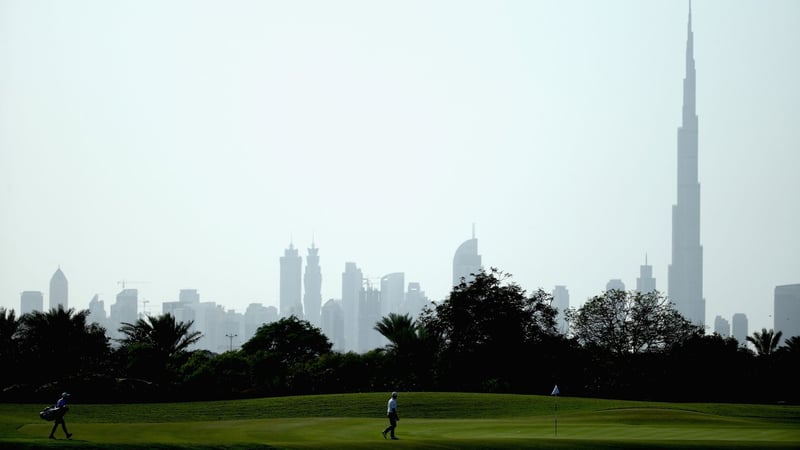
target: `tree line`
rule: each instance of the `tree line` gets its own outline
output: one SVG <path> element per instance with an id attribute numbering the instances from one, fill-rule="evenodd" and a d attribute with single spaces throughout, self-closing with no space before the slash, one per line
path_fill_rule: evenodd
<path id="1" fill-rule="evenodd" d="M 332 351 L 332 344 L 320 329 L 294 316 L 263 324 L 240 349 L 219 353 L 189 348 L 201 338 L 200 332 L 192 331 L 192 322 L 179 322 L 171 314 L 145 315 L 134 323 L 123 323 L 119 329 L 122 338 L 111 341 L 103 327 L 88 321 L 89 311 L 59 308 L 16 316 L 13 310 L 0 309 L 0 401 L 28 402 L 52 400 L 54 393 L 68 390 L 81 402 L 140 402 L 227 399 L 270 396 L 383 391 L 442 391 L 549 394 L 556 383 L 562 395 L 661 401 L 772 403 L 800 401 L 796 372 L 800 355 L 798 335 L 778 346 L 782 332 L 764 329 L 747 337 L 755 351 L 740 345 L 735 338 L 709 334 L 683 317 L 662 293 L 610 290 L 593 297 L 579 307 L 566 310 L 570 333 L 559 333 L 551 295 L 540 289 L 528 294 L 505 273 L 493 268 L 474 274 L 472 282 L 461 281 L 442 302 L 429 305 L 416 317 L 391 313 L 373 325 L 389 344 L 363 353 Z"/>

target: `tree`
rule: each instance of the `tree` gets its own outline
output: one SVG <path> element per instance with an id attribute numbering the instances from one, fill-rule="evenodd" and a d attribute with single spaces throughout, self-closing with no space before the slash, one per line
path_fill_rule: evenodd
<path id="1" fill-rule="evenodd" d="M 253 337 L 243 344 L 240 350 L 244 353 L 251 355 L 262 352 L 280 355 L 280 359 L 283 363 L 290 364 L 316 358 L 331 351 L 332 345 L 319 328 L 315 327 L 307 321 L 301 320 L 293 315 L 287 318 L 283 318 L 278 321 L 263 325 L 258 328 Z"/>
<path id="2" fill-rule="evenodd" d="M 414 320 L 407 314 L 402 315 L 391 313 L 383 318 L 372 327 L 390 342 L 386 347 L 387 362 L 390 376 L 387 381 L 393 386 L 393 390 L 399 389 L 406 390 L 424 390 L 429 379 L 433 361 L 432 357 L 436 349 L 436 341 L 423 324 Z"/>
<path id="3" fill-rule="evenodd" d="M 198 331 L 191 331 L 193 321 L 183 322 L 178 322 L 172 314 L 167 313 L 159 316 L 146 315 L 133 323 L 123 322 L 119 330 L 125 337 L 118 340 L 123 345 L 141 344 L 152 347 L 156 352 L 166 358 L 171 358 L 186 350 L 190 346 L 202 338 L 202 333 Z"/>
<path id="4" fill-rule="evenodd" d="M 770 331 L 763 327 L 761 332 L 755 331 L 752 336 L 747 336 L 746 340 L 754 345 L 759 356 L 768 356 L 774 353 L 778 346 L 782 335 L 782 331 L 775 332 L 774 330 L 770 329 Z"/>
<path id="5" fill-rule="evenodd" d="M 17 333 L 21 358 L 22 372 L 28 382 L 63 381 L 68 377 L 85 376 L 102 371 L 110 350 L 109 342 L 104 328 L 95 323 L 87 324 L 88 310 L 76 311 L 72 308 L 66 310 L 61 305 L 47 312 L 35 311 L 21 316 Z M 46 366 L 47 370 L 38 370 Z"/>
<path id="6" fill-rule="evenodd" d="M 782 351 L 791 353 L 796 355 L 800 355 L 800 336 L 794 336 L 789 338 L 784 341 L 784 345 L 779 348 L 778 351 Z"/>
<path id="7" fill-rule="evenodd" d="M 0 308 L 0 361 L 4 367 L 16 367 L 18 363 L 18 348 L 15 336 L 19 327 L 19 322 L 16 317 L 14 310 L 7 310 L 4 308 Z M 0 372 L 0 387 L 4 387 L 8 381 L 12 380 L 12 375 L 11 371 L 4 370 Z"/>
<path id="8" fill-rule="evenodd" d="M 551 296 L 540 290 L 530 296 L 518 285 L 510 281 L 510 275 L 492 267 L 490 272 L 480 271 L 470 283 L 463 281 L 454 287 L 449 297 L 434 308 L 426 307 L 420 316 L 420 321 L 427 331 L 438 341 L 437 368 L 439 383 L 442 388 L 493 391 L 507 391 L 514 385 L 519 386 L 530 373 L 527 369 L 530 346 L 556 333 L 555 322 L 556 311 L 551 305 Z"/>
<path id="9" fill-rule="evenodd" d="M 202 333 L 198 331 L 190 331 L 194 321 L 182 322 L 177 321 L 173 315 L 169 313 L 157 316 L 146 315 L 133 323 L 123 322 L 118 331 L 125 336 L 118 340 L 121 344 L 119 351 L 126 362 L 126 370 L 128 376 L 143 378 L 159 383 L 168 383 L 173 380 L 177 369 L 183 362 L 186 350 L 202 338 Z"/>
<path id="10" fill-rule="evenodd" d="M 242 345 L 240 352 L 249 358 L 255 387 L 257 391 L 267 395 L 290 394 L 294 391 L 302 394 L 305 364 L 330 353 L 332 345 L 320 329 L 293 315 L 258 327 L 253 337 Z"/>
<path id="11" fill-rule="evenodd" d="M 702 333 L 702 328 L 693 324 L 681 315 L 666 298 L 657 292 L 642 293 L 635 291 L 625 291 L 612 289 L 592 298 L 579 308 L 570 308 L 566 313 L 573 335 L 582 345 L 603 350 L 618 355 L 660 351 L 691 336 Z"/>

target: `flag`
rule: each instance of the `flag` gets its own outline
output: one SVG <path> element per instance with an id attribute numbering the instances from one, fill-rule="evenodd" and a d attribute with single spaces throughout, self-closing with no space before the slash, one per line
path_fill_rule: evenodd
<path id="1" fill-rule="evenodd" d="M 551 394 L 552 395 L 558 395 L 560 392 L 557 385 L 556 384 Z"/>

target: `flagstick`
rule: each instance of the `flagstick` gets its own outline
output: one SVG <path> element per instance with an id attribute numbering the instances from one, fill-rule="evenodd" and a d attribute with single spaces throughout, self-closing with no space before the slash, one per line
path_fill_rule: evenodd
<path id="1" fill-rule="evenodd" d="M 555 396 L 554 403 L 555 428 L 555 436 L 557 436 L 557 422 L 558 406 L 557 399 L 560 392 L 557 385 L 555 385 L 551 395 Z"/>

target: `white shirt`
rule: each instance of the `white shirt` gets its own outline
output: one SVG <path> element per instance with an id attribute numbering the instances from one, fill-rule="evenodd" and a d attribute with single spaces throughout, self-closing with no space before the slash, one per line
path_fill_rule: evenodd
<path id="1" fill-rule="evenodd" d="M 389 413 L 396 410 L 397 406 L 397 403 L 395 398 L 390 398 L 390 400 L 388 402 L 387 413 Z"/>

